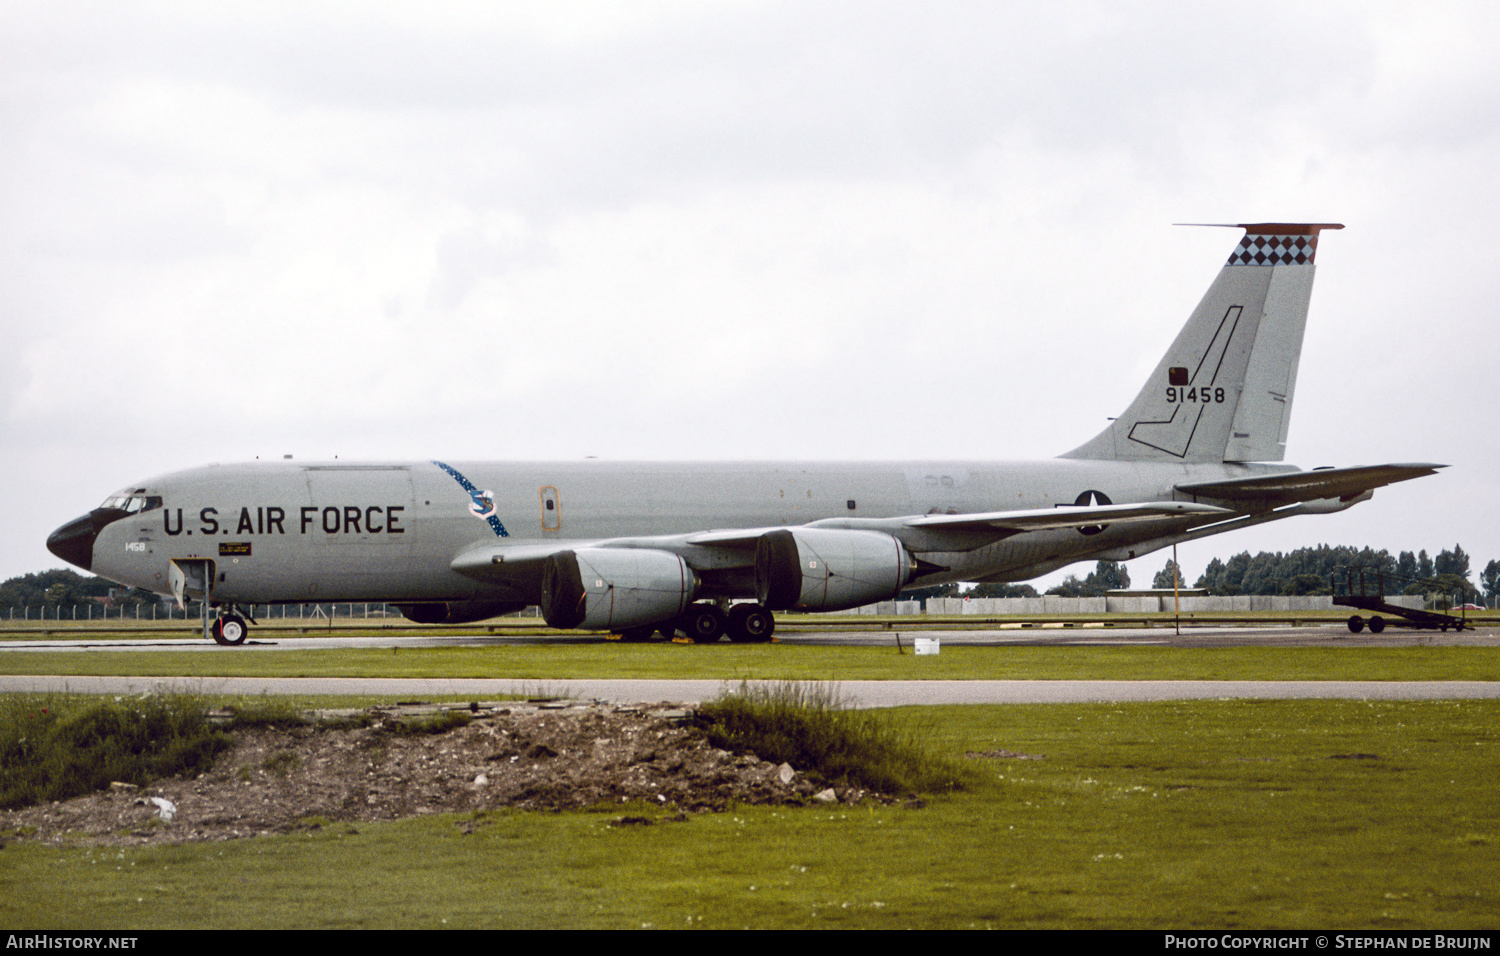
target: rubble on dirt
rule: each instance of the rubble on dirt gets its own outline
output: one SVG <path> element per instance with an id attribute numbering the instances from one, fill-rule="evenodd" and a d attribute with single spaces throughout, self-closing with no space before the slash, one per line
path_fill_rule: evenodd
<path id="1" fill-rule="evenodd" d="M 511 808 L 537 810 L 647 804 L 689 812 L 719 810 L 737 804 L 799 804 L 830 801 L 857 802 L 869 794 L 818 787 L 793 768 L 715 749 L 683 722 L 689 713 L 672 704 L 627 707 L 569 702 L 501 703 L 383 708 L 341 714 L 346 721 L 367 724 L 353 729 L 330 729 L 326 721 L 284 729 L 236 729 L 233 748 L 209 772 L 192 779 L 164 779 L 140 788 L 120 787 L 74 799 L 0 814 L 0 834 L 43 842 L 136 845 L 222 840 L 309 829 L 330 824 L 394 820 L 418 815 Z M 163 803 L 175 808 L 167 820 Z"/>

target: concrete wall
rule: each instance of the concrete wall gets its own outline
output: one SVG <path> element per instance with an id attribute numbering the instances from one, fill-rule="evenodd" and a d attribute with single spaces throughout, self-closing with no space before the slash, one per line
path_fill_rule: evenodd
<path id="1" fill-rule="evenodd" d="M 1173 597 L 1101 597 L 1069 598 L 1054 596 L 1043 596 L 1034 598 L 938 598 L 927 600 L 926 614 L 939 615 L 1024 616 L 1115 613 L 1119 614 L 1172 613 L 1174 609 Z M 1181 614 L 1263 613 L 1331 610 L 1335 608 L 1329 595 L 1296 596 L 1195 596 L 1179 598 Z M 857 614 L 897 615 L 924 614 L 919 601 L 883 602 L 858 609 Z M 1419 609 L 1423 607 L 1423 598 L 1418 595 L 1388 596 L 1387 602 L 1404 607 Z"/>
<path id="2" fill-rule="evenodd" d="M 887 601 L 856 608 L 853 613 L 885 616 L 918 615 L 923 613 L 921 601 Z"/>

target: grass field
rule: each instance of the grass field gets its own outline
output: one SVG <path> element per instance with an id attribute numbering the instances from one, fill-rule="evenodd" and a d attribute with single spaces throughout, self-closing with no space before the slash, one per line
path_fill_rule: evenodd
<path id="1" fill-rule="evenodd" d="M 752 808 L 671 821 L 649 807 L 606 807 L 594 812 L 434 816 L 381 826 L 327 822 L 304 833 L 216 844 L 132 850 L 38 847 L 17 839 L 0 850 L 0 924 L 21 928 L 284 927 L 1000 927 L 1487 929 L 1500 925 L 1500 748 L 1500 701 L 1265 701 L 906 708 L 890 713 L 935 750 L 978 768 L 983 784 L 967 792 L 927 798 L 923 807 Z M 8 673 L 513 677 L 546 682 L 591 677 L 814 679 L 977 678 L 1500 680 L 1500 651 L 1486 647 L 1329 648 L 945 647 L 941 655 L 918 658 L 886 647 L 571 645 L 312 651 L 4 653 L 0 664 Z M 612 825 L 625 812 L 657 819 L 650 827 Z M 1038 759 L 964 755 L 1002 750 Z"/>
<path id="2" fill-rule="evenodd" d="M 435 816 L 384 825 L 325 824 L 306 833 L 214 844 L 134 850 L 36 847 L 17 840 L 0 849 L 0 923 L 17 929 L 300 927 L 392 927 L 1265 928 L 1486 929 L 1500 924 L 1500 802 L 1494 798 L 1500 762 L 1500 702 L 1247 701 L 1111 705 L 1052 705 L 913 708 L 895 715 L 941 752 L 978 766 L 985 782 L 970 792 L 928 799 L 924 807 L 748 808 L 672 821 L 647 808 L 603 808 L 597 812 Z M 654 826 L 612 826 L 624 811 L 656 817 Z M 998 749 L 1037 758 L 962 757 Z"/>

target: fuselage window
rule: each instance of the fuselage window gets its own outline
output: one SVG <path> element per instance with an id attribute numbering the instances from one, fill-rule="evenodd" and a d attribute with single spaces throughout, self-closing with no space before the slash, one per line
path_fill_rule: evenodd
<path id="1" fill-rule="evenodd" d="M 541 506 L 541 528 L 545 531 L 555 531 L 560 529 L 560 503 L 557 489 L 552 486 L 543 486 L 539 491 Z"/>

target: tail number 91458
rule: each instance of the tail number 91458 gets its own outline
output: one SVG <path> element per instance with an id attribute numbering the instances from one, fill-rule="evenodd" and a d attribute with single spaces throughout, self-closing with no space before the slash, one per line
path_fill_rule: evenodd
<path id="1" fill-rule="evenodd" d="M 1223 403 L 1225 399 L 1225 389 L 1221 387 L 1212 388 L 1206 387 L 1188 387 L 1168 386 L 1166 390 L 1166 398 L 1168 402 L 1176 403 L 1181 402 L 1206 404 L 1211 403 Z"/>

